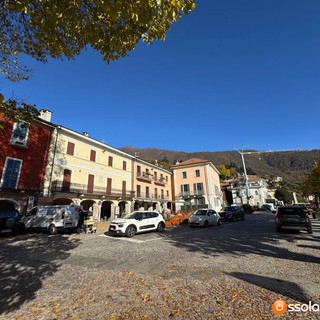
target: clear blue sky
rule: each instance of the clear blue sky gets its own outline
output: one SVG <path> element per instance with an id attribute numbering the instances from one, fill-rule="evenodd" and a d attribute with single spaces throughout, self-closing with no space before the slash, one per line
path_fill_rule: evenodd
<path id="1" fill-rule="evenodd" d="M 65 126 L 79 132 L 88 131 L 91 137 L 115 147 L 133 146 L 139 148 L 152 147 L 185 152 L 231 150 L 233 146 L 261 150 L 278 150 L 298 148 L 319 148 L 320 128 L 320 0 L 223 0 L 198 0 L 195 11 L 174 24 L 164 43 L 159 41 L 150 46 L 142 43 L 126 58 L 107 65 L 100 55 L 91 50 L 85 51 L 73 61 L 51 61 L 44 65 L 27 58 L 23 60 L 36 70 L 30 81 L 14 84 L 0 77 L 0 86 L 7 99 L 13 95 L 23 98 L 27 102 L 52 111 L 52 122 Z"/>

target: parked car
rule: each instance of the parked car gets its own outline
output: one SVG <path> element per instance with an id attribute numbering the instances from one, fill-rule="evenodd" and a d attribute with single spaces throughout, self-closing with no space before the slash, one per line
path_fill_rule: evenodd
<path id="1" fill-rule="evenodd" d="M 189 225 L 193 227 L 194 226 L 200 226 L 207 227 L 210 225 L 220 225 L 221 223 L 219 214 L 214 210 L 210 209 L 198 209 L 190 218 L 188 222 Z"/>
<path id="2" fill-rule="evenodd" d="M 44 230 L 49 232 L 49 234 L 55 234 L 59 231 L 66 230 L 71 231 L 75 231 L 77 227 L 79 219 L 79 210 L 82 209 L 82 206 L 65 205 L 56 205 L 54 206 L 40 206 L 32 208 L 26 215 L 21 218 L 21 224 L 23 230 Z"/>
<path id="3" fill-rule="evenodd" d="M 20 222 L 21 216 L 17 210 L 4 210 L 0 211 L 0 233 L 8 233 L 15 234 L 19 233 L 20 229 Z"/>
<path id="4" fill-rule="evenodd" d="M 160 232 L 164 231 L 165 227 L 165 222 L 161 214 L 157 212 L 153 211 L 136 211 L 126 215 L 122 218 L 118 218 L 111 222 L 109 229 L 110 234 L 126 235 L 128 237 L 133 237 L 137 233 L 155 230 Z"/>
<path id="5" fill-rule="evenodd" d="M 235 221 L 238 219 L 245 220 L 245 213 L 243 208 L 239 206 L 226 206 L 228 207 L 224 207 L 219 213 L 220 216 L 222 220 L 227 221 Z"/>
<path id="6" fill-rule="evenodd" d="M 282 206 L 277 208 L 277 213 L 275 219 L 276 228 L 277 232 L 281 232 L 282 229 L 305 230 L 310 234 L 312 234 L 312 224 L 307 212 L 302 208 L 298 206 Z"/>
<path id="7" fill-rule="evenodd" d="M 271 211 L 271 205 L 267 204 L 265 204 L 261 206 L 261 210 L 264 211 Z"/>

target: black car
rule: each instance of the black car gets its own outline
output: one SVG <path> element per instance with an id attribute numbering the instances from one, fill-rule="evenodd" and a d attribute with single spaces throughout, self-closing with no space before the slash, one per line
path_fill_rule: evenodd
<path id="1" fill-rule="evenodd" d="M 236 221 L 236 219 L 239 219 L 244 220 L 245 218 L 245 213 L 243 208 L 239 206 L 227 206 L 229 207 L 224 207 L 222 211 L 219 212 L 219 214 L 221 218 L 221 220 L 228 221 Z"/>
<path id="2" fill-rule="evenodd" d="M 298 206 L 283 206 L 278 208 L 275 218 L 276 229 L 279 233 L 282 229 L 305 230 L 310 234 L 312 234 L 312 228 L 311 221 L 308 214 L 308 211 Z"/>
<path id="3" fill-rule="evenodd" d="M 2 210 L 4 211 L 0 211 L 0 233 L 6 233 L 17 234 L 20 230 L 20 220 L 21 216 L 17 210 Z"/>

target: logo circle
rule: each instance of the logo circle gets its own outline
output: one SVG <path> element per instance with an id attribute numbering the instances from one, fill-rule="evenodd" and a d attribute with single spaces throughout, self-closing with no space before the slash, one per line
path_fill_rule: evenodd
<path id="1" fill-rule="evenodd" d="M 287 310 L 287 304 L 282 300 L 278 300 L 274 302 L 272 306 L 272 310 L 275 311 L 273 312 L 279 315 L 284 314 Z"/>

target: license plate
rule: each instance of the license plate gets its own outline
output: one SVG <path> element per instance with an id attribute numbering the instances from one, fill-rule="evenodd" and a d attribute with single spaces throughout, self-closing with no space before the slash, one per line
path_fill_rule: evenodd
<path id="1" fill-rule="evenodd" d="M 7 229 L 3 230 L 0 230 L 0 233 L 7 233 L 11 232 L 11 229 Z"/>

